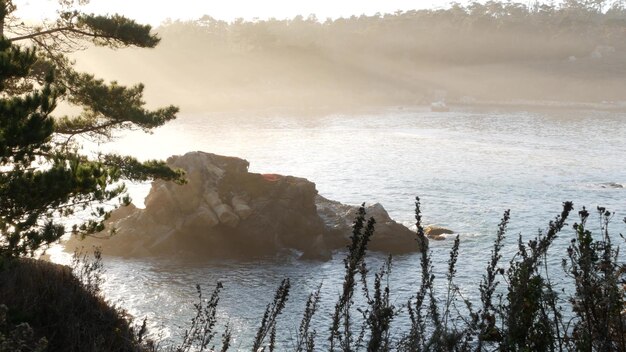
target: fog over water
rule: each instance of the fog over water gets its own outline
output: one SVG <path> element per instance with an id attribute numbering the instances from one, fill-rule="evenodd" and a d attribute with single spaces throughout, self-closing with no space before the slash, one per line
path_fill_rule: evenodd
<path id="1" fill-rule="evenodd" d="M 130 49 L 112 51 L 96 48 L 75 54 L 78 67 L 127 84 L 146 83 L 148 105 L 175 103 L 188 112 L 230 111 L 283 107 L 344 109 L 358 109 L 364 106 L 413 105 L 442 100 L 459 104 L 543 102 L 600 104 L 608 108 L 624 108 L 626 85 L 626 47 L 621 39 L 626 21 L 626 11 L 619 7 L 606 7 L 599 13 L 595 8 L 569 7 L 541 4 L 529 7 L 524 4 L 490 2 L 486 4 L 456 5 L 446 9 L 398 11 L 394 14 L 374 14 L 327 20 L 323 18 L 301 16 L 285 19 L 223 21 L 207 15 L 188 21 L 174 20 L 165 22 L 154 30 L 163 38 L 161 44 L 154 50 Z"/>

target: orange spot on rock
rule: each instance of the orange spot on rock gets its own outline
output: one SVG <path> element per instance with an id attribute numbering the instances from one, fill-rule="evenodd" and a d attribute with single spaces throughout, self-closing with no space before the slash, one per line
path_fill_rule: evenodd
<path id="1" fill-rule="evenodd" d="M 282 177 L 282 175 L 274 174 L 262 174 L 263 179 L 269 182 L 275 182 L 281 179 Z"/>

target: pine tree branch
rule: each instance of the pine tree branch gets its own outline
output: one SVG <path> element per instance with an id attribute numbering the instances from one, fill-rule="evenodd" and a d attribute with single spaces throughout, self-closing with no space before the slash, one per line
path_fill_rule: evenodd
<path id="1" fill-rule="evenodd" d="M 105 35 L 93 33 L 77 29 L 69 26 L 59 27 L 46 30 L 25 35 L 7 39 L 11 42 L 15 42 L 24 40 L 33 39 L 43 36 L 57 33 L 66 34 L 63 32 L 69 32 L 89 37 L 96 38 L 100 38 L 107 39 L 116 40 L 119 39 L 111 35 Z"/>

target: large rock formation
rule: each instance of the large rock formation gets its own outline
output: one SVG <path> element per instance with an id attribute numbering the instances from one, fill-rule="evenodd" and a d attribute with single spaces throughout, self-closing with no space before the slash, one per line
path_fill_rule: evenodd
<path id="1" fill-rule="evenodd" d="M 115 210 L 108 221 L 109 227 L 115 228 L 115 235 L 103 240 L 92 238 L 86 239 L 102 247 L 103 252 L 114 255 L 129 256 L 162 255 L 194 255 L 211 258 L 262 256 L 293 248 L 303 253 L 303 258 L 328 259 L 332 250 L 345 247 L 348 243 L 357 208 L 328 200 L 318 195 L 314 183 L 302 178 L 270 174 L 249 173 L 247 160 L 200 152 L 192 152 L 181 156 L 170 157 L 167 161 L 171 167 L 185 169 L 188 182 L 182 186 L 169 182 L 155 181 L 145 201 L 146 209 L 139 209 L 132 205 Z M 367 215 L 376 218 L 376 230 L 370 245 L 370 249 L 396 253 L 419 251 L 414 233 L 392 220 L 379 203 L 366 207 Z M 75 240 L 71 240 L 66 247 L 73 247 Z"/>

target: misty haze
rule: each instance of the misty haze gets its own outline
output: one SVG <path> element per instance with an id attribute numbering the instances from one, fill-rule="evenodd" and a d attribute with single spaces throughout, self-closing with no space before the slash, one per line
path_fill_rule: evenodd
<path id="1" fill-rule="evenodd" d="M 512 1 L 467 2 L 373 14 L 358 2 L 350 3 L 352 17 L 319 18 L 306 12 L 292 18 L 221 19 L 200 12 L 195 20 L 171 18 L 153 27 L 136 22 L 112 7 L 92 15 L 84 9 L 104 7 L 99 1 L 59 1 L 53 17 L 40 23 L 19 10 L 38 3 L 1 0 L 0 100 L 0 351 L 575 351 L 626 351 L 626 266 L 620 249 L 626 218 L 626 7 L 621 0 Z"/>
<path id="2" fill-rule="evenodd" d="M 150 101 L 174 100 L 185 111 L 203 112 L 231 110 L 291 107 L 320 108 L 351 108 L 430 104 L 432 100 L 444 98 L 452 104 L 523 102 L 542 105 L 549 101 L 563 103 L 604 103 L 613 109 L 624 100 L 624 18 L 619 7 L 606 9 L 604 13 L 591 12 L 583 6 L 562 8 L 538 3 L 532 7 L 516 3 L 490 2 L 485 4 L 455 5 L 445 10 L 421 10 L 326 20 L 300 16 L 292 19 L 224 22 L 206 15 L 195 21 L 167 21 L 156 29 L 163 41 L 153 50 L 134 49 L 115 51 L 97 48 L 76 54 L 79 66 L 107 78 L 130 83 L 146 82 Z"/>

